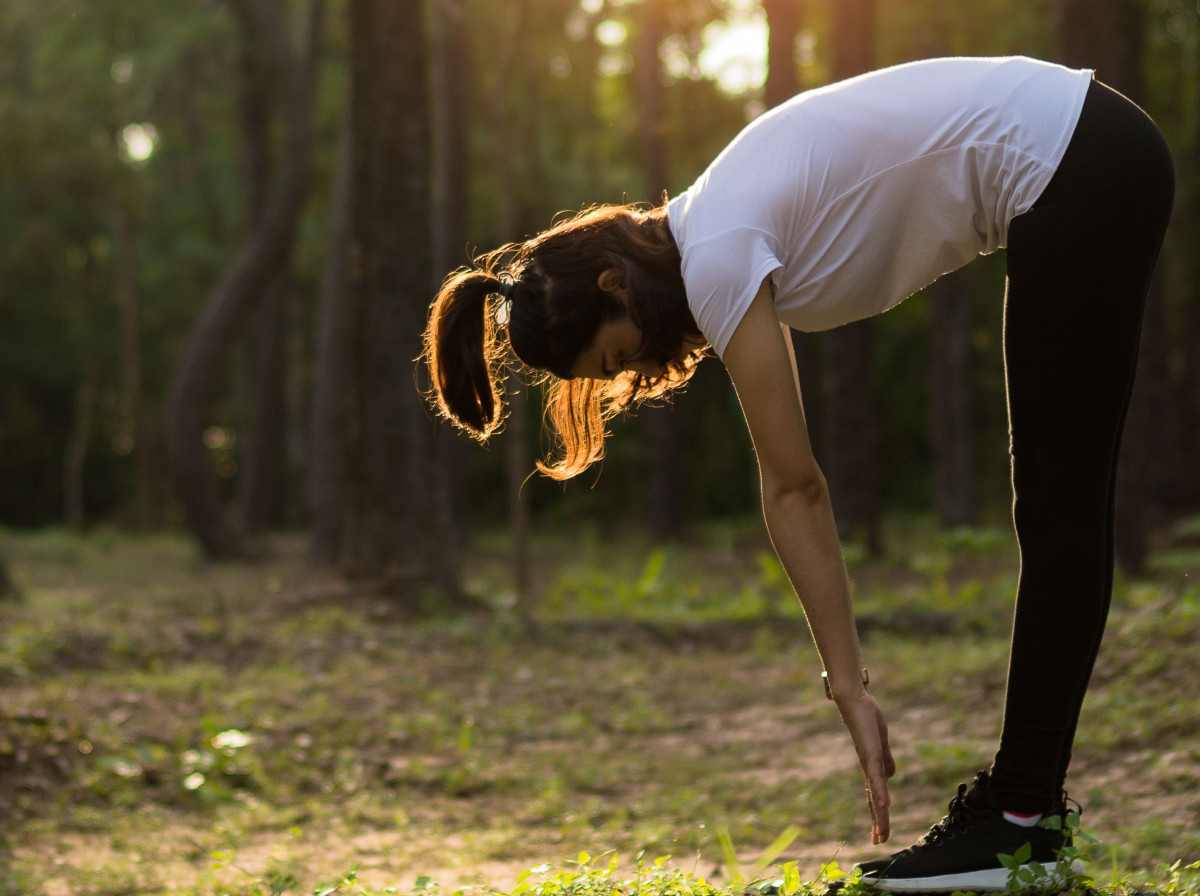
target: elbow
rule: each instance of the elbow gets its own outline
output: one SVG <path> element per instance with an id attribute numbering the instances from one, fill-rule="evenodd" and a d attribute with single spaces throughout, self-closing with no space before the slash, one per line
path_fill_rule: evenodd
<path id="1" fill-rule="evenodd" d="M 762 485 L 762 493 L 764 508 L 769 514 L 772 508 L 787 508 L 804 511 L 829 506 L 829 495 L 827 482 L 822 472 L 814 466 L 811 470 L 783 479 L 769 479 L 764 477 Z"/>

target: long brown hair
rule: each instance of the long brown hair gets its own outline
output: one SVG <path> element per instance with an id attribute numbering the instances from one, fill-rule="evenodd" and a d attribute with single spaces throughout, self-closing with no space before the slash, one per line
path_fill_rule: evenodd
<path id="1" fill-rule="evenodd" d="M 685 385 L 703 354 L 703 339 L 687 305 L 678 249 L 669 228 L 665 206 L 607 205 L 586 209 L 525 242 L 510 244 L 476 258 L 473 266 L 453 272 L 446 279 L 432 305 L 424 339 L 423 357 L 431 376 L 430 397 L 441 414 L 483 443 L 503 425 L 502 383 L 508 367 L 505 340 L 521 363 L 546 389 L 545 417 L 558 441 L 553 456 L 537 465 L 544 474 L 559 480 L 575 476 L 603 456 L 606 421 L 636 403 L 663 397 Z M 612 267 L 623 273 L 630 313 L 644 334 L 639 356 L 663 364 L 665 374 L 651 378 L 626 370 L 612 380 L 573 379 L 570 372 L 578 356 L 592 344 L 601 325 L 626 313 L 625 305 L 597 284 L 601 273 Z"/>

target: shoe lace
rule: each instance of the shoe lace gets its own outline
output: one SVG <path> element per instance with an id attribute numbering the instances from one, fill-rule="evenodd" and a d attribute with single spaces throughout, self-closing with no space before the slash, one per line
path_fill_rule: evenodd
<path id="1" fill-rule="evenodd" d="M 959 784 L 957 794 L 948 805 L 948 812 L 942 820 L 933 825 L 927 834 L 914 844 L 914 848 L 933 847 L 952 839 L 962 832 L 974 827 L 989 815 L 988 810 L 972 806 L 967 800 L 968 784 Z"/>

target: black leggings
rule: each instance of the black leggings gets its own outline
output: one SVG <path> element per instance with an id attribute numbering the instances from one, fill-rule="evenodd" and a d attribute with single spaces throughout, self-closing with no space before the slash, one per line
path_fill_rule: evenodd
<path id="1" fill-rule="evenodd" d="M 1111 597 L 1113 570 L 1114 496 L 1119 445 L 1134 378 L 1144 304 L 1173 201 L 1174 175 L 1170 154 L 1158 129 L 1134 104 L 1100 83 L 1091 83 L 1077 127 L 1056 174 L 1031 210 L 1011 221 L 1008 243 L 1004 334 L 1015 523 L 1021 558 L 1002 735 L 992 770 L 992 790 L 1004 809 L 1026 813 L 1045 810 L 1063 787 L 1080 710 L 1102 638 Z"/>

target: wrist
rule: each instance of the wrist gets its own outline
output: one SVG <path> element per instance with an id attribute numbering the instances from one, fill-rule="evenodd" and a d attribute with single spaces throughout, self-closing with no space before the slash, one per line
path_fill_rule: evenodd
<path id="1" fill-rule="evenodd" d="M 821 674 L 825 692 L 827 699 L 834 700 L 834 695 L 828 671 L 824 669 Z M 869 674 L 867 668 L 860 669 L 860 675 L 863 688 L 866 689 L 869 684 Z"/>

